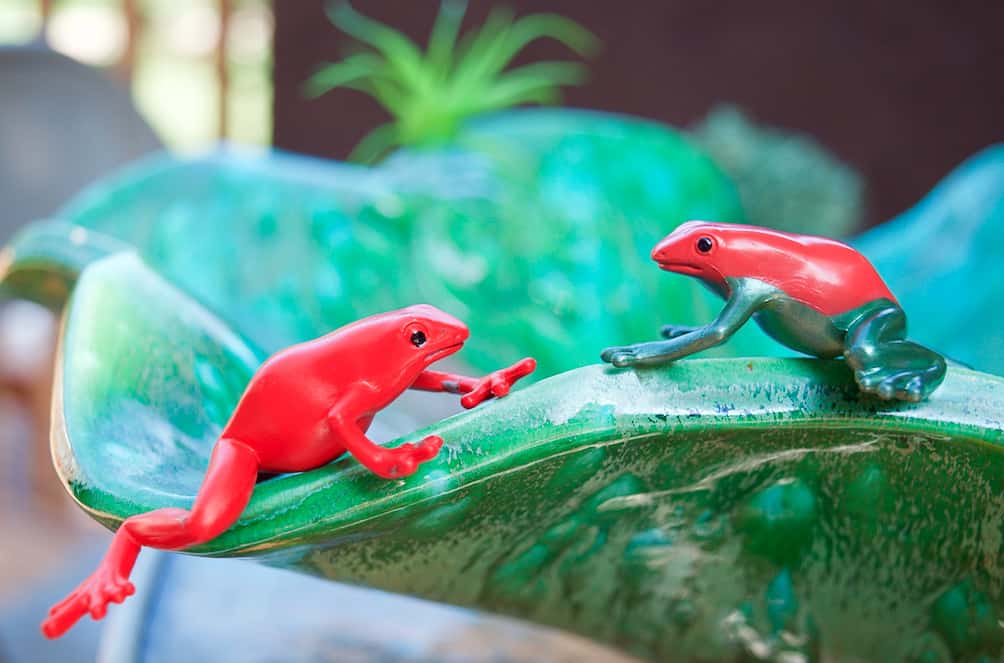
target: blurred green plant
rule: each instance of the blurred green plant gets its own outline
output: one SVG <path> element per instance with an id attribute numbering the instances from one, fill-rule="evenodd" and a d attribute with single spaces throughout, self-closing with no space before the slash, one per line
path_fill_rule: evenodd
<path id="1" fill-rule="evenodd" d="M 593 53 L 599 44 L 595 36 L 574 21 L 555 14 L 536 14 L 515 19 L 509 9 L 495 8 L 482 26 L 458 38 L 467 3 L 462 0 L 443 0 L 425 52 L 400 32 L 356 12 L 347 1 L 330 7 L 329 16 L 334 25 L 372 50 L 355 53 L 336 63 L 326 64 L 308 82 L 308 93 L 317 97 L 337 87 L 359 90 L 375 98 L 392 116 L 394 120 L 373 130 L 356 147 L 349 159 L 372 164 L 395 146 L 433 145 L 443 143 L 455 136 L 462 121 L 477 115 L 528 103 L 553 104 L 560 100 L 559 86 L 580 84 L 586 77 L 585 67 L 575 62 L 539 62 L 507 70 L 513 58 L 529 44 L 541 38 L 553 38 L 584 57 Z"/>
<path id="2" fill-rule="evenodd" d="M 731 106 L 717 106 L 691 132 L 692 137 L 735 182 L 749 223 L 795 232 L 847 238 L 859 227 L 863 216 L 864 181 L 860 175 L 807 135 L 757 125 L 738 109 Z"/>

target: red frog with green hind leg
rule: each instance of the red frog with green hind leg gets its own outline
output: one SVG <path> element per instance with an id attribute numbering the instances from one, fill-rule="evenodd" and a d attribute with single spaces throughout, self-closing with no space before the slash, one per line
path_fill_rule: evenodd
<path id="1" fill-rule="evenodd" d="M 793 234 L 749 225 L 687 221 L 657 244 L 651 255 L 661 269 L 698 278 L 727 302 L 717 319 L 704 326 L 665 325 L 662 330 L 665 340 L 604 349 L 600 358 L 619 367 L 670 362 L 722 343 L 752 317 L 767 334 L 791 349 L 824 358 L 845 357 L 861 390 L 882 398 L 917 402 L 938 388 L 946 373 L 944 357 L 906 338 L 906 315 L 869 260 L 848 245 L 827 238 Z"/>
<path id="2" fill-rule="evenodd" d="M 420 305 L 364 318 L 317 339 L 282 350 L 264 362 L 252 378 L 213 449 L 205 476 L 191 509 L 165 508 L 127 518 L 116 532 L 110 548 L 96 570 L 64 600 L 53 607 L 41 628 L 50 639 L 62 635 L 88 612 L 97 620 L 104 616 L 109 602 L 120 602 L 135 591 L 128 578 L 142 546 L 176 551 L 209 541 L 233 525 L 250 500 L 259 472 L 300 472 L 320 467 L 348 452 L 376 475 L 390 479 L 408 476 L 439 452 L 444 440 L 435 436 L 389 449 L 372 442 L 365 434 L 374 416 L 408 389 L 462 394 L 461 405 L 470 409 L 489 398 L 506 396 L 514 382 L 535 370 L 535 360 L 528 358 L 479 379 L 428 370 L 429 365 L 458 351 L 470 334 L 463 322 L 429 305 Z"/>

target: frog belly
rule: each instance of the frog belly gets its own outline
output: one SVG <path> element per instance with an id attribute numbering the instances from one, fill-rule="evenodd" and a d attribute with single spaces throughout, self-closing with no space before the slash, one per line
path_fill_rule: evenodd
<path id="1" fill-rule="evenodd" d="M 831 318 L 802 303 L 786 297 L 780 297 L 771 300 L 768 305 L 754 314 L 754 320 L 771 337 L 788 347 L 797 351 L 823 358 L 832 358 L 842 355 L 844 351 L 845 330 L 835 325 Z"/>

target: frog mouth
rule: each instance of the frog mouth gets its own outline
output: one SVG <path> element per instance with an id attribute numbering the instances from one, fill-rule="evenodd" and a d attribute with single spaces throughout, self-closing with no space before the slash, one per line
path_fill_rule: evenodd
<path id="1" fill-rule="evenodd" d="M 659 262 L 658 265 L 660 269 L 671 272 L 684 274 L 688 275 L 699 276 L 704 273 L 701 266 L 692 263 L 680 262 Z"/>
<path id="2" fill-rule="evenodd" d="M 429 353 L 426 357 L 430 363 L 434 362 L 453 354 L 461 349 L 463 345 L 463 342 L 460 342 L 444 347 Z"/>

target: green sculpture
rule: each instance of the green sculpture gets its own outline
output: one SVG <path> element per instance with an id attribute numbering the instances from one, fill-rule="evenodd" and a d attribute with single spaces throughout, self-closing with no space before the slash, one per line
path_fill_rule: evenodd
<path id="1" fill-rule="evenodd" d="M 402 151 L 375 169 L 279 154 L 251 158 L 224 151 L 199 160 L 154 157 L 85 190 L 56 215 L 58 226 L 30 228 L 14 241 L 12 250 L 30 253 L 52 249 L 71 271 L 103 252 L 104 234 L 137 247 L 152 267 L 244 331 L 255 344 L 269 352 L 317 336 L 357 318 L 423 301 L 460 315 L 485 333 L 470 343 L 464 357 L 478 369 L 531 354 L 538 358 L 541 377 L 595 361 L 595 347 L 646 336 L 652 332 L 651 302 L 658 301 L 666 319 L 697 323 L 716 310 L 715 297 L 687 279 L 667 279 L 636 259 L 673 226 L 692 217 L 740 218 L 733 188 L 708 159 L 672 130 L 644 121 L 583 111 L 527 110 L 488 117 L 471 125 L 462 141 L 469 149 Z M 778 346 L 755 330 L 738 338 L 724 353 L 765 354 Z"/>
<path id="2" fill-rule="evenodd" d="M 620 370 L 591 366 L 540 382 L 486 407 L 413 433 L 408 440 L 436 433 L 447 442 L 443 454 L 403 483 L 381 481 L 350 461 L 263 482 L 238 525 L 196 552 L 257 557 L 264 563 L 522 617 L 568 629 L 654 659 L 833 658 L 899 659 L 950 654 L 967 661 L 1000 651 L 1000 563 L 1004 426 L 1004 379 L 951 367 L 942 387 L 924 404 L 862 401 L 843 361 L 755 359 L 689 361 L 658 369 Z M 122 252 L 86 267 L 68 305 L 57 373 L 54 449 L 58 470 L 80 505 L 109 527 L 131 514 L 164 506 L 187 506 L 202 477 L 210 447 L 262 355 L 219 319 L 154 273 L 132 253 Z"/>

